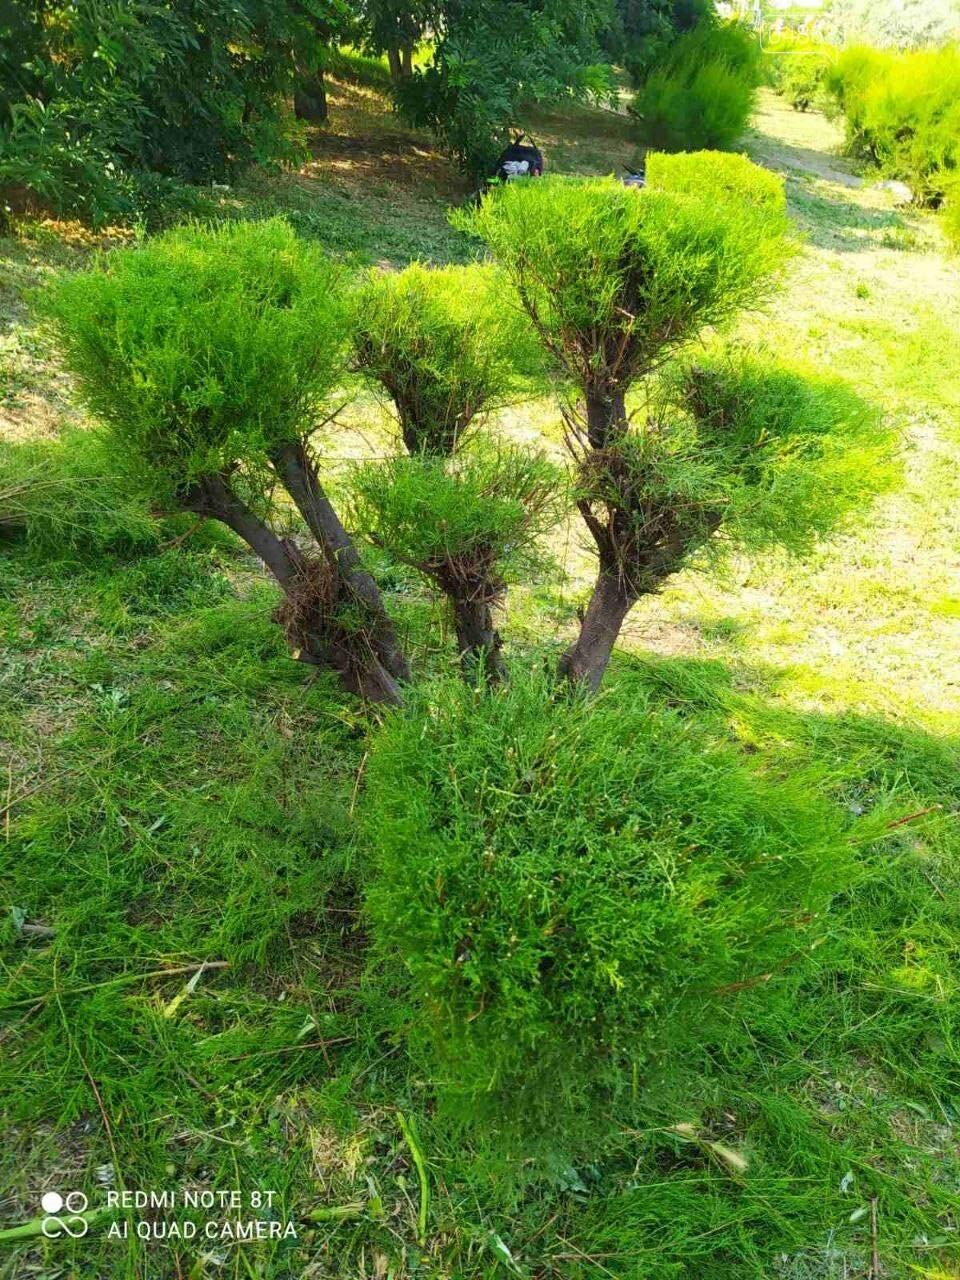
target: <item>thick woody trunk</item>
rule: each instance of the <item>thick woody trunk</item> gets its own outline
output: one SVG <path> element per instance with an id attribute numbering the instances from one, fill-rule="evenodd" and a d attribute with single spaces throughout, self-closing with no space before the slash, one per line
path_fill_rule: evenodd
<path id="1" fill-rule="evenodd" d="M 296 118 L 313 123 L 325 123 L 328 118 L 328 109 L 325 83 L 322 70 L 311 75 L 303 74 L 303 78 L 294 93 L 294 109 Z"/>
<path id="2" fill-rule="evenodd" d="M 506 668 L 502 655 L 502 642 L 499 632 L 494 625 L 491 605 L 483 599 L 462 600 L 451 597 L 456 633 L 463 671 L 468 678 L 475 674 L 479 668 L 489 681 L 496 683 L 506 679 Z"/>
<path id="3" fill-rule="evenodd" d="M 403 68 L 400 49 L 392 47 L 387 49 L 388 62 L 391 79 L 396 81 L 402 78 L 403 72 Z"/>
<path id="4" fill-rule="evenodd" d="M 410 46 L 406 46 L 401 51 L 401 75 L 404 77 L 410 77 L 413 72 L 412 57 L 413 51 Z"/>
<path id="5" fill-rule="evenodd" d="M 375 631 L 372 642 L 379 660 L 396 679 L 408 680 L 411 675 L 409 665 L 400 647 L 395 627 L 384 606 L 380 592 L 371 574 L 362 567 L 356 547 L 324 492 L 305 446 L 300 442 L 284 445 L 273 453 L 272 460 L 277 471 L 315 538 L 357 600 L 364 606 L 374 623 Z"/>
<path id="6" fill-rule="evenodd" d="M 628 590 L 619 574 L 606 570 L 602 565 L 576 641 L 562 655 L 559 665 L 559 674 L 571 681 L 584 683 L 592 692 L 597 690 L 605 673 L 614 646 L 627 615 L 638 597 Z"/>
<path id="7" fill-rule="evenodd" d="M 291 541 L 281 538 L 234 493 L 227 480 L 219 476 L 208 476 L 194 486 L 184 499 L 183 506 L 204 517 L 219 520 L 239 536 L 264 563 L 288 598 L 295 599 L 309 581 L 308 566 L 301 552 Z M 394 678 L 372 653 L 361 665 L 341 642 L 324 633 L 322 620 L 318 618 L 316 630 L 305 629 L 299 659 L 318 665 L 331 666 L 336 670 L 345 690 L 374 702 L 402 705 L 402 698 Z"/>
<path id="8" fill-rule="evenodd" d="M 627 418 L 623 391 L 606 392 L 588 393 L 585 398 L 587 425 L 587 433 L 590 446 L 595 449 L 605 449 L 627 429 Z"/>

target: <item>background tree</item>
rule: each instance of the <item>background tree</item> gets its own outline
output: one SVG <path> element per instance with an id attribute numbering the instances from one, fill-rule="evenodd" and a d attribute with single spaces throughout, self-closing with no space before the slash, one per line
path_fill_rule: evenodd
<path id="1" fill-rule="evenodd" d="M 0 192 L 26 191 L 55 212 L 82 213 L 95 221 L 136 214 L 159 186 L 222 180 L 253 162 L 296 158 L 302 145 L 288 102 L 299 87 L 301 108 L 322 116 L 322 66 L 330 40 L 347 29 L 350 12 L 345 0 L 187 0 L 175 5 L 157 5 L 145 0 L 64 0 L 60 3 L 32 0 L 11 6 L 0 13 L 0 64 L 7 93 L 0 108 Z"/>
<path id="2" fill-rule="evenodd" d="M 435 17 L 433 59 L 427 67 L 415 70 L 397 88 L 398 104 L 412 123 L 433 128 L 472 172 L 485 173 L 502 147 L 522 105 L 604 92 L 609 84 L 598 37 L 611 19 L 609 0 L 469 0 L 449 0 Z"/>
<path id="3" fill-rule="evenodd" d="M 424 38 L 428 29 L 437 26 L 439 19 L 440 5 L 429 0 L 421 0 L 417 3 L 404 3 L 400 0 L 361 0 L 361 27 L 363 44 L 371 53 L 387 55 L 391 77 L 396 81 L 411 75 L 413 70 L 413 53 Z"/>

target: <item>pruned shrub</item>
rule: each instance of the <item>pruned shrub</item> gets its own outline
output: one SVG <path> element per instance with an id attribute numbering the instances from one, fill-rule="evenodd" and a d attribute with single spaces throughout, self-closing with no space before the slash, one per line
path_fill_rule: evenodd
<path id="1" fill-rule="evenodd" d="M 298 657 L 334 666 L 347 688 L 395 701 L 394 678 L 407 672 L 373 579 L 361 569 L 355 548 L 322 489 L 307 443 L 324 399 L 344 374 L 347 332 L 346 271 L 316 247 L 299 240 L 285 222 L 274 220 L 209 228 L 189 225 L 99 261 L 92 270 L 56 282 L 43 301 L 83 400 L 99 420 L 112 454 L 136 487 L 164 509 L 186 509 L 226 524 L 264 561 L 290 601 L 296 601 Z M 273 491 L 278 475 L 314 535 L 325 567 L 323 592 L 310 556 L 270 524 Z M 342 643 L 354 630 L 332 624 L 331 601 L 347 613 L 365 612 L 367 621 L 355 643 Z"/>
<path id="2" fill-rule="evenodd" d="M 434 268 L 415 263 L 399 273 L 372 272 L 354 296 L 353 358 L 360 373 L 384 393 L 395 407 L 404 443 L 410 453 L 452 454 L 480 417 L 507 402 L 515 391 L 517 368 L 522 362 L 521 346 L 530 344 L 519 308 L 505 303 L 503 283 L 490 266 Z"/>
<path id="3" fill-rule="evenodd" d="M 662 404 L 684 411 L 690 418 L 691 432 L 678 428 L 691 455 L 713 469 L 721 495 L 725 541 L 712 549 L 722 551 L 727 545 L 757 549 L 774 545 L 794 554 L 808 551 L 816 541 L 844 526 L 854 514 L 862 518 L 864 503 L 887 489 L 896 477 L 892 434 L 878 410 L 848 385 L 814 370 L 783 365 L 767 352 L 731 350 L 677 363 L 666 371 L 658 393 Z"/>
<path id="4" fill-rule="evenodd" d="M 575 1135 L 596 1147 L 616 1122 L 616 1100 L 639 1089 L 664 1053 L 700 1040 L 739 984 L 751 985 L 800 957 L 821 929 L 820 914 L 850 871 L 850 854 L 836 814 L 796 784 L 759 781 L 732 748 L 711 742 L 680 714 L 655 707 L 637 684 L 627 681 L 592 703 L 578 697 L 556 701 L 543 680 L 516 674 L 511 683 L 483 697 L 449 683 L 429 692 L 405 716 L 391 716 L 373 741 L 367 765 L 364 816 L 370 860 L 366 896 L 378 982 L 388 981 L 403 1000 L 397 1016 L 417 1051 L 424 1053 L 447 1101 L 465 1103 L 468 1114 L 516 1116 L 527 1142 L 542 1127 L 560 1147 Z"/>
<path id="5" fill-rule="evenodd" d="M 699 196 L 707 192 L 712 202 L 719 199 L 735 205 L 739 203 L 761 209 L 770 215 L 775 224 L 783 225 L 787 207 L 784 184 L 779 176 L 752 162 L 744 155 L 711 151 L 673 154 L 653 152 L 646 157 L 646 181 L 650 188 Z"/>
<path id="6" fill-rule="evenodd" d="M 717 157 L 703 153 L 673 162 L 655 157 L 650 186 L 638 192 L 609 179 L 571 180 L 544 178 L 533 184 L 507 184 L 466 221 L 484 238 L 512 281 L 549 356 L 582 397 L 581 406 L 566 405 L 567 442 L 577 461 L 580 479 L 578 507 L 598 550 L 598 579 L 575 642 L 562 657 L 561 669 L 572 678 L 598 685 L 624 620 L 635 601 L 682 565 L 694 542 L 707 539 L 723 518 L 722 508 L 692 522 L 684 488 L 650 479 L 675 471 L 669 433 L 656 423 L 632 433 L 626 392 L 701 330 L 764 298 L 788 250 L 786 204 L 773 179 L 739 157 Z"/>
<path id="7" fill-rule="evenodd" d="M 310 428 L 326 393 L 342 374 L 346 321 L 343 270 L 315 246 L 301 241 L 283 221 L 181 227 L 133 249 L 111 253 L 88 271 L 58 281 L 47 297 L 46 310 L 55 323 L 63 352 L 85 403 L 102 423 L 120 464 L 128 466 L 150 496 L 163 505 L 175 505 L 207 474 L 219 474 L 258 454 L 265 456 L 272 442 L 296 437 Z"/>
<path id="8" fill-rule="evenodd" d="M 509 581 L 537 565 L 539 538 L 557 523 L 562 477 L 559 469 L 538 453 L 504 445 L 496 448 L 488 445 L 462 452 L 452 461 L 423 455 L 398 458 L 385 464 L 368 463 L 355 470 L 352 483 L 356 525 L 393 557 L 418 569 L 450 598 L 460 654 L 469 672 L 479 661 L 494 678 L 503 675 L 500 635 L 494 624 L 492 610 L 501 603 Z"/>
<path id="9" fill-rule="evenodd" d="M 730 148 L 741 135 L 753 111 L 761 78 L 759 44 L 749 30 L 741 24 L 702 21 L 692 30 L 676 38 L 656 65 L 649 71 L 635 97 L 631 109 L 638 118 L 643 141 L 655 147 L 672 151 Z"/>

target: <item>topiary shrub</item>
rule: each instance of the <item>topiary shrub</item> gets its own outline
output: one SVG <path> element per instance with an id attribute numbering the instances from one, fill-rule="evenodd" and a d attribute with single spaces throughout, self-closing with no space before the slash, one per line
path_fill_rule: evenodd
<path id="1" fill-rule="evenodd" d="M 431 456 L 400 457 L 386 464 L 369 463 L 355 470 L 352 480 L 355 522 L 377 546 L 426 575 L 450 599 L 458 645 L 466 674 L 473 675 L 479 662 L 484 674 L 497 680 L 505 674 L 501 653 L 502 641 L 493 621 L 493 608 L 502 602 L 508 580 L 537 566 L 537 541 L 557 522 L 562 474 L 540 454 L 508 446 L 486 447 L 460 452 L 453 461 Z"/>
<path id="2" fill-rule="evenodd" d="M 358 473 L 357 519 L 377 544 L 423 572 L 450 600 L 464 672 L 499 680 L 504 674 L 500 635 L 493 622 L 493 607 L 503 602 L 509 560 L 516 561 L 519 538 L 527 550 L 540 532 L 556 487 L 556 478 L 539 455 L 526 459 L 514 450 L 483 450 L 460 460 L 463 444 L 488 411 L 516 396 L 519 371 L 529 365 L 536 349 L 526 318 L 515 300 L 505 296 L 505 282 L 490 265 L 437 269 L 416 264 L 398 274 L 372 273 L 354 298 L 354 358 L 357 369 L 392 400 L 409 457 L 383 467 L 367 466 Z"/>
<path id="3" fill-rule="evenodd" d="M 388 397 L 395 408 L 405 447 L 409 453 L 453 454 L 477 419 L 507 402 L 515 394 L 520 348 L 531 345 L 518 307 L 504 305 L 503 283 L 491 266 L 434 268 L 415 263 L 399 273 L 373 271 L 355 294 L 353 333 L 354 363 L 361 374 Z"/>
<path id="4" fill-rule="evenodd" d="M 711 151 L 674 154 L 653 152 L 647 155 L 645 165 L 647 185 L 653 189 L 701 196 L 707 191 L 712 201 L 721 199 L 735 207 L 738 203 L 762 210 L 769 215 L 773 223 L 781 225 L 786 212 L 786 199 L 783 181 L 779 176 L 752 162 L 744 155 Z"/>
<path id="5" fill-rule="evenodd" d="M 722 506 L 724 539 L 710 549 L 720 554 L 732 547 L 754 549 L 776 546 L 794 554 L 810 551 L 813 544 L 863 512 L 864 503 L 886 490 L 899 474 L 893 460 L 893 436 L 878 410 L 846 384 L 812 370 L 779 364 L 769 352 L 732 349 L 673 364 L 665 373 L 658 394 L 666 405 L 690 415 L 689 430 L 679 426 L 669 413 L 664 414 L 689 451 L 713 475 L 714 505 Z M 709 485 L 705 482 L 698 488 L 697 501 L 710 503 Z"/>
<path id="6" fill-rule="evenodd" d="M 654 158 L 651 186 L 638 192 L 611 179 L 569 180 L 544 178 L 529 184 L 508 184 L 465 221 L 483 237 L 508 274 L 549 357 L 582 397 L 582 406 L 566 405 L 567 441 L 579 470 L 578 507 L 598 550 L 598 577 L 577 638 L 561 659 L 561 670 L 571 678 L 598 685 L 626 615 L 637 599 L 678 569 L 723 520 L 723 508 L 691 508 L 683 484 L 658 482 L 668 472 L 677 479 L 672 435 L 656 421 L 633 428 L 626 407 L 626 392 L 707 325 L 716 325 L 745 305 L 755 305 L 765 296 L 788 250 L 785 200 L 774 179 L 739 157 L 718 158 L 702 153 L 674 163 Z"/>
<path id="7" fill-rule="evenodd" d="M 757 89 L 762 79 L 759 44 L 748 29 L 740 24 L 703 21 L 691 31 L 679 36 L 668 48 L 663 59 L 649 71 L 630 108 L 638 118 L 644 142 L 658 148 L 676 151 L 731 147 L 742 134 L 755 107 Z"/>
<path id="8" fill-rule="evenodd" d="M 850 873 L 850 852 L 837 815 L 796 784 L 764 782 L 749 774 L 736 750 L 710 742 L 680 714 L 654 705 L 637 682 L 625 681 L 596 701 L 552 699 L 548 681 L 516 673 L 509 684 L 482 696 L 450 683 L 430 691 L 406 715 L 390 717 L 370 746 L 363 811 L 370 860 L 366 894 L 377 984 L 388 982 L 403 1000 L 398 1016 L 416 1052 L 425 1055 L 442 1094 L 475 1118 L 495 1112 L 518 1122 L 525 1142 L 544 1129 L 558 1145 L 578 1138 L 595 1149 L 617 1121 L 616 1102 L 635 1091 L 668 1053 L 701 1041 L 725 1000 L 801 956 L 823 928 L 820 915 Z"/>
<path id="9" fill-rule="evenodd" d="M 306 444 L 325 397 L 344 374 L 347 319 L 344 270 L 278 220 L 216 227 L 186 226 L 99 261 L 90 271 L 56 282 L 44 302 L 81 397 L 101 424 L 107 447 L 138 489 L 162 509 L 186 509 L 226 524 L 264 561 L 286 595 L 282 618 L 299 658 L 334 666 L 346 687 L 389 701 L 398 698 L 394 678 L 406 669 L 374 582 L 361 568 L 352 543 L 322 489 Z M 270 525 L 271 497 L 278 474 L 317 539 L 319 553 L 309 556 Z"/>

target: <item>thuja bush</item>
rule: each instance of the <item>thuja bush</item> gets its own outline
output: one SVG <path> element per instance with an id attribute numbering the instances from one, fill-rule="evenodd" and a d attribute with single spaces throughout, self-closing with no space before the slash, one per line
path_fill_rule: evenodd
<path id="1" fill-rule="evenodd" d="M 799 957 L 823 928 L 819 914 L 850 873 L 850 855 L 835 810 L 810 797 L 800 785 L 759 781 L 733 749 L 710 742 L 682 715 L 658 706 L 629 678 L 591 702 L 579 695 L 557 701 L 548 680 L 515 672 L 510 684 L 483 695 L 447 682 L 381 728 L 370 749 L 363 813 L 370 856 L 366 901 L 374 942 L 373 976 L 400 996 L 399 1018 L 416 1052 L 424 1055 L 444 1097 L 474 1117 L 489 1110 L 521 1120 L 526 1142 L 538 1124 L 548 1125 L 559 1145 L 576 1134 L 594 1144 L 617 1121 L 616 1100 L 643 1086 L 664 1055 L 705 1037 L 712 1019 L 741 985 L 754 983 Z"/>
<path id="2" fill-rule="evenodd" d="M 374 272 L 354 295 L 354 366 L 392 403 L 408 458 L 363 467 L 355 477 L 357 522 L 375 542 L 396 557 L 422 571 L 449 599 L 464 670 L 496 679 L 503 676 L 502 641 L 492 611 L 503 602 L 508 577 L 519 568 L 556 509 L 557 473 L 537 454 L 527 456 L 515 449 L 480 447 L 463 456 L 463 448 L 490 411 L 517 395 L 519 370 L 534 366 L 537 349 L 525 316 L 497 271 L 489 265 L 440 269 L 416 264 L 397 274 Z"/>
<path id="3" fill-rule="evenodd" d="M 578 470 L 577 505 L 598 551 L 598 578 L 576 640 L 561 659 L 562 672 L 597 687 L 631 605 L 681 567 L 724 521 L 724 506 L 687 501 L 689 487 L 678 474 L 671 433 L 655 421 L 633 426 L 625 402 L 629 388 L 647 378 L 683 343 L 765 297 L 788 250 L 785 199 L 777 181 L 740 157 L 717 158 L 704 153 L 674 162 L 654 161 L 650 186 L 638 192 L 609 179 L 571 180 L 546 178 L 531 184 L 509 184 L 463 221 L 482 236 L 510 278 L 548 355 L 581 401 L 566 403 L 567 440 Z"/>
<path id="4" fill-rule="evenodd" d="M 525 352 L 530 359 L 531 340 L 518 308 L 505 303 L 503 282 L 491 266 L 435 268 L 415 263 L 399 273 L 373 271 L 354 294 L 353 356 L 357 370 L 389 399 L 395 409 L 405 448 L 411 453 L 452 454 L 481 417 L 506 403 L 516 391 L 517 373 Z"/>
<path id="5" fill-rule="evenodd" d="M 744 155 L 712 151 L 673 154 L 660 152 L 649 153 L 645 161 L 647 183 L 650 188 L 698 196 L 708 195 L 711 201 L 719 200 L 761 209 L 770 219 L 768 233 L 781 229 L 786 208 L 784 184 L 779 176 L 755 164 Z"/>
<path id="6" fill-rule="evenodd" d="M 748 28 L 736 23 L 701 22 L 691 31 L 679 36 L 669 47 L 664 58 L 649 71 L 630 108 L 639 119 L 643 140 L 651 145 L 673 151 L 731 147 L 741 135 L 753 111 L 761 78 L 759 44 Z"/>
<path id="7" fill-rule="evenodd" d="M 719 555 L 732 548 L 762 549 L 773 545 L 792 553 L 807 553 L 815 543 L 863 513 L 864 503 L 889 487 L 897 477 L 892 434 L 879 411 L 848 385 L 810 369 L 785 366 L 766 351 L 731 349 L 676 362 L 665 372 L 657 392 L 663 422 L 670 423 L 688 455 L 711 473 L 717 498 L 711 498 L 706 483 L 700 485 L 695 498 L 709 509 L 722 504 L 724 539 L 711 543 L 710 550 Z M 689 418 L 685 426 L 671 414 L 670 409 L 680 409 Z"/>
<path id="8" fill-rule="evenodd" d="M 479 665 L 486 676 L 500 679 L 505 673 L 500 635 L 494 624 L 493 609 L 501 604 L 509 582 L 533 571 L 539 562 L 541 538 L 558 523 L 564 479 L 558 468 L 535 450 L 489 444 L 458 453 L 454 459 L 419 455 L 363 465 L 354 473 L 352 486 L 356 526 L 394 558 L 419 570 L 450 599 L 459 652 L 468 675 Z"/>
<path id="9" fill-rule="evenodd" d="M 136 248 L 112 253 L 91 271 L 59 281 L 44 302 L 83 401 L 94 412 L 118 468 L 162 510 L 183 509 L 225 523 L 249 545 L 275 576 L 286 597 L 279 615 L 300 658 L 333 665 L 347 688 L 395 701 L 394 678 L 406 670 L 373 579 L 362 570 L 352 543 L 322 489 L 305 440 L 316 424 L 325 396 L 344 374 L 348 311 L 344 270 L 313 246 L 299 241 L 285 222 L 277 221 L 216 227 L 185 226 Z M 273 491 L 279 479 L 317 540 L 314 552 L 305 553 L 273 524 Z"/>

